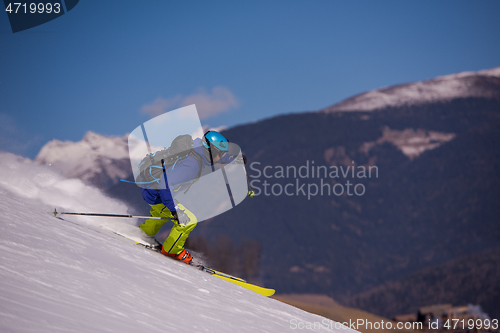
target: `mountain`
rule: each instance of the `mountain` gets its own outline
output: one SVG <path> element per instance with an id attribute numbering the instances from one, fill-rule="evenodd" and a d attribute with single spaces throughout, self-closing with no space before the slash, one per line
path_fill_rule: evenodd
<path id="1" fill-rule="evenodd" d="M 62 142 L 55 139 L 43 146 L 35 160 L 38 164 L 45 165 L 49 165 L 58 170 L 62 171 L 63 175 L 69 178 L 77 178 L 101 188 L 106 188 L 118 182 L 120 178 L 127 178 L 130 172 L 130 160 L 129 156 L 127 136 L 121 137 L 108 137 L 89 131 L 80 142 L 72 142 L 68 141 Z"/>
<path id="2" fill-rule="evenodd" d="M 352 111 L 370 111 L 390 107 L 398 107 L 414 105 L 420 105 L 439 102 L 448 102 L 454 99 L 461 98 L 473 98 L 500 99 L 500 67 L 476 72 L 463 72 L 434 78 L 430 80 L 398 85 L 366 92 L 347 99 L 339 103 L 324 109 L 323 112 Z"/>
<path id="3" fill-rule="evenodd" d="M 103 211 L 126 212 L 124 204 L 105 197 L 101 192 L 79 180 L 65 178 L 53 170 L 12 154 L 0 153 L 0 249 L 0 292 L 2 299 L 0 306 L 0 331 L 5 332 L 71 332 L 257 332 L 282 332 L 291 330 L 292 324 L 321 323 L 325 318 L 311 314 L 206 274 L 191 267 L 146 250 L 99 227 L 103 223 L 119 228 L 124 222 L 111 222 L 94 218 L 68 218 L 71 222 L 58 220 L 48 214 L 54 207 L 70 209 L 94 209 Z M 338 332 L 342 330 L 323 326 L 321 331 Z"/>
<path id="4" fill-rule="evenodd" d="M 383 307 L 384 303 L 349 303 L 350 297 L 384 284 L 397 281 L 427 267 L 457 264 L 452 260 L 469 255 L 482 256 L 483 251 L 497 247 L 500 242 L 499 209 L 496 198 L 500 197 L 500 153 L 500 88 L 498 77 L 481 73 L 475 75 L 456 75 L 455 79 L 483 82 L 484 96 L 450 98 L 448 94 L 442 98 L 367 110 L 335 111 L 334 107 L 315 113 L 291 114 L 229 129 L 223 133 L 242 147 L 249 161 L 248 172 L 256 187 L 262 191 L 260 196 L 243 202 L 241 206 L 200 226 L 200 232 L 213 240 L 222 230 L 236 240 L 246 237 L 258 239 L 262 244 L 262 268 L 264 279 L 279 284 L 281 292 L 323 293 L 341 301 L 381 315 L 393 315 L 401 313 L 395 304 L 390 314 Z M 350 166 L 369 168 L 376 165 L 379 174 L 364 178 L 351 174 L 333 179 L 325 176 L 304 178 L 292 175 L 282 178 L 281 170 L 291 167 L 307 169 L 313 163 L 317 166 L 347 170 Z M 471 300 L 464 292 L 448 301 L 468 304 L 480 299 L 487 313 L 500 313 L 493 291 L 500 289 L 492 278 L 477 291 L 481 294 Z M 338 196 L 333 194 L 308 197 L 296 190 L 302 185 L 313 190 L 322 188 L 323 183 L 344 185 L 344 193 Z M 364 195 L 347 194 L 347 182 L 364 185 Z M 434 298 L 424 298 L 429 302 L 449 302 L 435 293 Z M 430 291 L 435 285 L 435 280 L 424 283 Z M 281 192 L 288 185 L 292 195 Z M 447 274 L 456 274 L 450 269 L 446 269 Z M 449 80 L 440 81 L 450 86 Z M 498 69 L 487 72 L 499 73 Z"/>
<path id="5" fill-rule="evenodd" d="M 367 309 L 373 309 L 377 308 L 377 312 L 391 317 L 395 314 L 412 313 L 416 314 L 419 308 L 430 304 L 443 303 L 449 303 L 459 305 L 470 303 L 475 304 L 481 304 L 483 308 L 490 309 L 489 315 L 492 319 L 500 316 L 497 305 L 500 292 L 498 285 L 500 277 L 500 247 L 457 258 L 440 265 L 427 267 L 412 273 L 400 280 L 387 283 L 352 297 L 346 302 L 352 306 Z"/>
<path id="6" fill-rule="evenodd" d="M 360 95 L 318 112 L 284 115 L 228 129 L 222 133 L 241 146 L 249 161 L 247 171 L 258 194 L 255 198 L 248 198 L 236 208 L 198 225 L 192 235 L 207 240 L 209 246 L 215 247 L 222 234 L 239 244 L 247 238 L 261 243 L 260 280 L 276 287 L 279 293 L 308 293 L 325 294 L 348 305 L 355 296 L 392 282 L 396 282 L 431 267 L 448 267 L 442 271 L 454 275 L 452 268 L 462 257 L 470 255 L 485 256 L 485 252 L 499 247 L 500 234 L 498 198 L 500 194 L 500 152 L 500 69 L 495 69 L 473 73 L 461 73 L 417 83 L 386 88 Z M 131 184 L 118 183 L 106 189 L 109 195 L 126 200 L 130 208 L 146 210 L 137 188 Z M 489 282 L 477 291 L 487 313 L 500 313 L 500 308 L 493 298 L 499 286 Z M 408 305 L 392 306 L 390 314 L 374 301 L 355 303 L 376 314 L 392 315 L 399 314 Z M 424 298 L 430 302 L 474 302 L 463 292 L 460 299 Z M 437 286 L 436 281 L 429 280 L 424 285 L 430 290 Z"/>
<path id="7" fill-rule="evenodd" d="M 262 267 L 268 281 L 279 283 L 284 292 L 325 293 L 340 301 L 389 281 L 395 281 L 425 267 L 441 264 L 467 254 L 477 253 L 500 245 L 499 209 L 496 198 L 500 197 L 500 157 L 498 149 L 500 142 L 500 104 L 495 100 L 468 98 L 442 103 L 387 109 L 373 113 L 324 113 L 293 115 L 274 118 L 257 125 L 248 125 L 228 130 L 225 134 L 246 148 L 244 152 L 251 162 L 260 162 L 254 168 L 261 172 L 249 170 L 250 177 L 261 182 L 254 184 L 264 191 L 264 181 L 269 182 L 268 193 L 243 202 L 241 206 L 201 226 L 210 238 L 222 230 L 237 239 L 243 237 L 257 238 L 262 244 L 263 260 Z M 263 173 L 265 167 L 288 166 L 302 167 L 308 162 L 316 165 L 347 168 L 354 161 L 357 166 L 378 166 L 378 176 L 363 178 L 350 177 L 337 179 L 305 179 L 298 177 L 266 179 Z M 444 140 L 415 157 L 407 156 L 399 146 L 383 139 L 389 129 L 401 133 L 440 133 L 451 140 Z M 330 184 L 364 184 L 364 195 L 316 195 L 309 200 L 304 194 L 274 196 L 271 191 L 273 185 L 277 190 L 291 184 L 293 190 L 301 184 L 322 186 L 321 180 Z M 490 288 L 498 289 L 498 284 L 482 288 L 487 299 Z M 257 135 L 258 143 L 245 139 L 265 132 L 267 136 Z M 496 306 L 484 310 L 499 313 Z M 364 309 L 379 314 L 374 307 Z"/>
<path id="8" fill-rule="evenodd" d="M 430 80 L 399 85 L 375 90 L 357 95 L 320 111 L 324 113 L 354 111 L 361 112 L 408 106 L 422 106 L 427 104 L 446 103 L 455 99 L 474 98 L 490 100 L 500 100 L 500 67 L 474 72 L 465 72 L 438 77 Z M 89 131 L 80 142 L 76 142 L 53 140 L 44 145 L 35 160 L 39 164 L 52 166 L 69 178 L 78 178 L 102 188 L 108 188 L 119 183 L 119 179 L 129 177 L 131 172 L 127 142 L 128 135 L 121 137 L 108 137 Z M 421 129 L 418 133 L 414 133 L 412 128 L 400 132 L 385 128 L 383 137 L 378 138 L 378 143 L 389 142 L 397 146 L 409 157 L 425 150 L 429 147 L 435 148 L 437 143 L 450 140 L 454 134 L 438 133 Z M 373 146 L 373 142 L 368 142 L 364 149 L 368 149 Z M 224 126 L 213 130 L 226 130 Z M 368 119 L 369 114 L 361 118 Z"/>

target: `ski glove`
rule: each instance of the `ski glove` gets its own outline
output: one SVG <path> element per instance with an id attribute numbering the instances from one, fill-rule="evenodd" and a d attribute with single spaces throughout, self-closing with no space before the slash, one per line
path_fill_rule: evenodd
<path id="1" fill-rule="evenodd" d="M 181 225 L 187 225 L 190 221 L 190 219 L 188 215 L 184 212 L 180 210 L 179 211 L 175 211 L 171 212 L 173 216 L 174 220 L 175 220 Z"/>
<path id="2" fill-rule="evenodd" d="M 247 162 L 247 160 L 245 156 L 243 155 L 239 156 L 238 155 L 235 159 L 235 162 L 238 164 L 246 164 Z"/>

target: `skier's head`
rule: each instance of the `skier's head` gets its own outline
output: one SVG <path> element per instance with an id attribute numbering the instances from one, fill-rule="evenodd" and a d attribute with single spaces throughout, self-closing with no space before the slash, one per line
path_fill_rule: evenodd
<path id="1" fill-rule="evenodd" d="M 207 131 L 203 137 L 202 142 L 203 146 L 208 152 L 212 156 L 213 162 L 217 162 L 224 153 L 228 152 L 229 147 L 229 143 L 227 139 L 222 135 L 216 131 Z"/>

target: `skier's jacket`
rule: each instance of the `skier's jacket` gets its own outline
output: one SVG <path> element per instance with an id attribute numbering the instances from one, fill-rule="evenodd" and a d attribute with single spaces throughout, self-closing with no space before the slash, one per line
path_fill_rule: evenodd
<path id="1" fill-rule="evenodd" d="M 141 192 L 144 199 L 148 204 L 153 205 L 162 203 L 172 212 L 174 212 L 176 204 L 172 194 L 177 192 L 186 191 L 197 178 L 200 172 L 200 164 L 196 158 L 190 155 L 189 156 L 180 161 L 167 169 L 162 175 L 161 183 L 157 187 L 158 189 L 153 188 L 153 185 L 145 188 L 141 187 Z M 201 139 L 197 138 L 193 143 L 194 151 L 201 157 L 202 167 L 211 165 L 210 159 L 205 154 L 204 149 L 201 145 Z M 234 158 L 226 154 L 221 159 L 218 163 L 228 163 Z M 169 182 L 171 186 L 176 186 L 172 190 L 169 186 Z M 164 182 L 166 178 L 168 182 Z"/>

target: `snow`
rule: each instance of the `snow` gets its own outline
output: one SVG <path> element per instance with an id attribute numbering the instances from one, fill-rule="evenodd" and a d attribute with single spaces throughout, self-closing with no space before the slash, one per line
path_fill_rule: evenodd
<path id="1" fill-rule="evenodd" d="M 130 172 L 123 166 L 129 166 L 128 135 L 121 137 L 108 137 L 89 131 L 81 141 L 75 142 L 67 141 L 63 142 L 55 139 L 43 146 L 35 160 L 38 164 L 49 165 L 61 171 L 64 176 L 71 178 L 78 178 L 91 182 L 92 179 L 100 175 L 105 174 L 116 183 L 121 178 L 127 178 Z M 140 156 L 140 160 L 145 156 Z M 116 162 L 121 160 L 121 164 Z"/>
<path id="2" fill-rule="evenodd" d="M 61 210 L 126 213 L 126 207 L 121 203 L 106 197 L 97 190 L 76 179 L 67 179 L 50 168 L 12 154 L 0 152 L 0 332 L 289 332 L 300 323 L 321 323 L 325 318 L 311 314 L 219 279 L 134 244 L 98 226 L 102 224 L 131 227 L 126 221 L 105 222 L 106 219 L 67 217 L 76 224 L 56 219 L 48 214 L 56 207 Z M 353 330 L 331 328 L 321 325 L 316 331 L 328 332 L 337 331 L 348 332 Z"/>
<path id="3" fill-rule="evenodd" d="M 499 98 L 498 89 L 498 78 L 500 78 L 500 67 L 476 72 L 464 72 L 437 77 L 429 80 L 399 85 L 373 90 L 347 99 L 339 103 L 325 109 L 326 112 L 347 111 L 370 111 L 387 107 L 396 107 L 404 105 L 419 104 L 438 101 L 447 101 L 456 98 L 474 97 L 493 98 Z M 497 80 L 497 85 L 487 88 L 479 81 L 492 79 Z"/>
<path id="4" fill-rule="evenodd" d="M 499 77 L 500 77 L 500 67 L 498 67 L 494 68 L 480 71 L 477 73 L 484 75 Z"/>
<path id="5" fill-rule="evenodd" d="M 375 141 L 366 142 L 360 147 L 360 151 L 366 153 L 375 146 L 387 142 L 391 143 L 410 159 L 414 159 L 424 152 L 430 150 L 434 149 L 452 140 L 457 136 L 453 133 L 449 133 L 433 131 L 429 131 L 424 129 L 419 129 L 407 128 L 403 130 L 393 130 L 386 126 L 382 130 L 382 136 Z"/>

